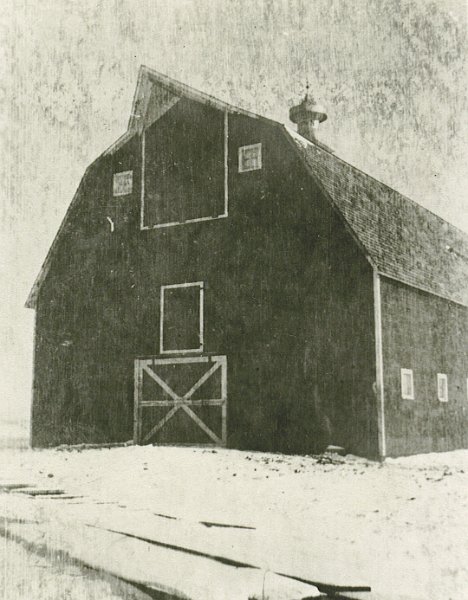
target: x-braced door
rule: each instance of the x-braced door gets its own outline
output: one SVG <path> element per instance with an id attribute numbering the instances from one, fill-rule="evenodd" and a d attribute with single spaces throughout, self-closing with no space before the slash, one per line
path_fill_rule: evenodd
<path id="1" fill-rule="evenodd" d="M 199 356 L 178 358 L 148 358 L 135 360 L 134 429 L 134 444 L 154 443 L 169 444 L 207 444 L 225 446 L 227 435 L 227 363 L 226 356 Z"/>

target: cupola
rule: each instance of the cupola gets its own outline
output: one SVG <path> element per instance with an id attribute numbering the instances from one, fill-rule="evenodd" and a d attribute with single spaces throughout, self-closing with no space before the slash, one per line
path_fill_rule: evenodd
<path id="1" fill-rule="evenodd" d="M 291 121 L 297 124 L 297 130 L 299 134 L 313 142 L 317 142 L 317 131 L 320 123 L 324 122 L 327 118 L 327 115 L 323 106 L 317 103 L 313 97 L 307 92 L 301 103 L 291 108 L 289 112 L 289 116 Z"/>

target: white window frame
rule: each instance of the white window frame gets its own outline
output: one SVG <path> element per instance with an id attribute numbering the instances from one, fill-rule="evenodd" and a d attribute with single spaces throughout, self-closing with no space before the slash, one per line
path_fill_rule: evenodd
<path id="1" fill-rule="evenodd" d="M 186 283 L 162 285 L 160 291 L 160 354 L 184 354 L 198 352 L 203 352 L 204 348 L 204 281 L 199 281 L 197 282 L 190 282 Z M 166 289 L 196 287 L 199 286 L 199 339 L 200 343 L 198 348 L 186 349 L 178 349 L 164 350 L 164 313 L 165 299 L 164 295 Z"/>
<path id="2" fill-rule="evenodd" d="M 402 399 L 413 400 L 415 399 L 414 390 L 414 380 L 413 369 L 401 368 L 400 372 L 401 382 L 401 395 Z M 405 376 L 410 376 L 410 384 L 411 390 L 409 394 L 405 392 L 405 387 L 404 382 Z"/>
<path id="3" fill-rule="evenodd" d="M 262 170 L 262 145 L 263 144 L 259 143 L 248 145 L 240 146 L 238 150 L 238 172 L 241 173 L 248 172 L 256 170 Z M 244 164 L 243 157 L 245 151 L 253 149 L 258 149 L 258 166 L 253 168 L 244 168 Z"/>
<path id="4" fill-rule="evenodd" d="M 146 151 L 146 144 L 145 129 L 142 134 L 141 151 L 141 185 L 140 208 L 140 230 L 149 230 L 170 227 L 192 223 L 199 222 L 216 220 L 228 217 L 229 194 L 228 193 L 228 147 L 229 129 L 228 112 L 224 112 L 224 208 L 222 214 L 215 216 L 208 216 L 196 218 L 178 222 L 161 223 L 153 225 L 145 225 L 144 210 L 145 212 L 145 173 Z"/>
<path id="5" fill-rule="evenodd" d="M 125 170 L 127 171 L 122 171 L 113 173 L 113 197 L 116 197 L 129 195 L 133 193 L 133 170 Z M 130 191 L 120 192 L 116 192 L 116 176 L 129 176 L 130 182 Z"/>
<path id="6" fill-rule="evenodd" d="M 447 374 L 439 373 L 437 373 L 437 396 L 439 401 L 442 402 L 448 402 L 448 379 Z M 440 386 L 441 382 L 445 382 L 444 383 L 445 396 L 441 396 L 440 391 Z"/>

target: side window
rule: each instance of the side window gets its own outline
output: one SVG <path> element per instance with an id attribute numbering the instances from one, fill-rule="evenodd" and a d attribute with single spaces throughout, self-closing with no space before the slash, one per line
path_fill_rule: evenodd
<path id="1" fill-rule="evenodd" d="M 243 146 L 239 148 L 239 169 L 238 169 L 240 173 L 249 171 L 258 170 L 262 168 L 262 146 L 260 142 L 256 144 Z"/>
<path id="2" fill-rule="evenodd" d="M 414 392 L 413 369 L 407 369 L 401 368 L 401 395 L 403 399 L 414 400 Z"/>
<path id="3" fill-rule="evenodd" d="M 447 375 L 439 373 L 437 375 L 437 386 L 438 400 L 442 402 L 448 402 L 448 384 Z"/>
<path id="4" fill-rule="evenodd" d="M 114 172 L 113 179 L 113 197 L 127 195 L 132 193 L 133 187 L 133 171 L 131 170 L 115 173 Z"/>
<path id="5" fill-rule="evenodd" d="M 203 352 L 204 343 L 203 336 L 204 290 L 203 281 L 161 286 L 160 305 L 160 354 L 175 353 Z"/>

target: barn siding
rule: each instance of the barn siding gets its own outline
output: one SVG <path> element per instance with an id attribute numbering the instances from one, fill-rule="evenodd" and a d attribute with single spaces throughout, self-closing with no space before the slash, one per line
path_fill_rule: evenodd
<path id="1" fill-rule="evenodd" d="M 308 253 L 308 264 L 302 278 L 305 288 L 303 333 L 305 344 L 303 360 L 306 390 L 308 389 L 309 421 L 321 442 L 322 447 L 328 444 L 341 445 L 349 452 L 370 457 L 378 457 L 377 410 L 377 400 L 374 392 L 376 372 L 373 301 L 373 277 L 371 267 L 338 216 L 323 199 L 318 191 L 314 189 L 306 223 L 309 227 L 309 240 L 313 240 Z"/>
<path id="2" fill-rule="evenodd" d="M 393 456 L 436 451 L 444 451 L 468 446 L 468 401 L 467 388 L 468 366 L 468 309 L 462 306 L 387 278 L 382 278 L 381 292 L 382 296 L 382 321 L 386 430 L 388 455 Z M 402 400 L 401 395 L 400 368 L 413 369 L 415 400 Z M 448 377 L 448 403 L 439 402 L 437 395 L 437 373 L 446 373 Z"/>
<path id="3" fill-rule="evenodd" d="M 111 201 L 109 197 L 111 168 L 109 159 L 103 159 L 91 173 L 85 183 L 81 198 L 70 220 L 70 224 L 61 240 L 51 268 L 39 294 L 37 308 L 35 378 L 32 417 L 32 442 L 35 447 L 66 443 L 116 441 L 128 438 L 126 423 L 130 418 L 128 403 L 128 391 L 132 384 L 125 354 L 122 350 L 127 331 L 120 306 L 119 274 L 125 272 L 125 261 L 121 259 L 128 254 L 119 236 L 111 236 L 109 224 L 106 219 Z"/>
<path id="4" fill-rule="evenodd" d="M 39 294 L 36 345 L 36 372 L 33 415 L 33 444 L 38 446 L 69 442 L 126 440 L 132 436 L 133 360 L 136 356 L 159 356 L 160 285 L 205 281 L 205 352 L 228 356 L 228 446 L 243 448 L 303 452 L 320 451 L 327 442 L 345 445 L 352 452 L 375 455 L 377 442 L 375 404 L 372 388 L 375 375 L 371 270 L 342 223 L 311 179 L 278 128 L 271 123 L 233 114 L 229 118 L 229 217 L 215 220 L 139 231 L 141 141 L 136 135 L 112 157 L 102 159 L 90 175 L 82 197 Z M 238 147 L 259 142 L 263 145 L 263 169 L 238 174 Z M 134 169 L 132 195 L 112 199 L 112 172 Z M 215 109 L 191 110 L 199 126 L 197 134 L 187 137 L 186 143 L 196 148 L 205 128 L 209 128 Z M 189 101 L 179 102 L 151 128 L 182 120 Z M 113 219 L 115 231 L 111 233 L 107 215 Z M 165 151 L 152 147 L 149 154 Z"/>

